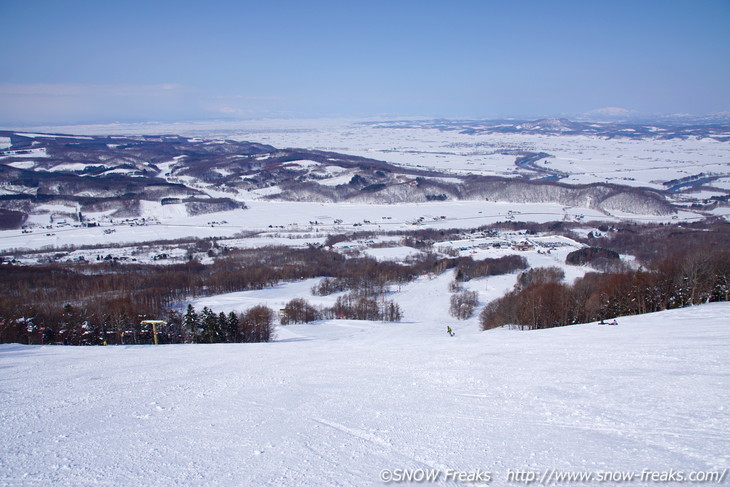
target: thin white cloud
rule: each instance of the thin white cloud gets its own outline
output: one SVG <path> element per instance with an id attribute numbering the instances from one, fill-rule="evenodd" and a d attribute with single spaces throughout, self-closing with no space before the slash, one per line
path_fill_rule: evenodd
<path id="1" fill-rule="evenodd" d="M 281 107 L 285 101 L 283 97 L 271 96 L 239 95 L 219 95 L 202 100 L 202 105 L 203 109 L 213 115 L 220 115 L 224 117 L 237 117 L 241 118 L 266 115 L 270 114 L 275 107 Z"/>
<path id="2" fill-rule="evenodd" d="M 636 111 L 620 107 L 603 107 L 586 112 L 585 115 L 595 116 L 616 117 L 629 117 L 636 114 Z"/>
<path id="3" fill-rule="evenodd" d="M 0 96 L 45 96 L 50 97 L 61 96 L 130 96 L 141 95 L 145 96 L 190 93 L 196 91 L 191 88 L 182 85 L 169 83 L 165 84 L 80 84 L 69 83 L 62 84 L 32 83 L 28 84 L 0 84 Z"/>
<path id="4" fill-rule="evenodd" d="M 75 123 L 79 122 L 133 120 L 137 121 L 152 120 L 196 119 L 217 116 L 237 118 L 266 115 L 281 109 L 284 99 L 274 96 L 238 95 L 216 95 L 187 86 L 173 83 L 155 84 L 86 84 L 74 83 L 60 84 L 33 83 L 29 84 L 0 84 L 0 123 L 6 125 L 27 125 L 51 123 Z"/>
<path id="5" fill-rule="evenodd" d="M 29 84 L 0 84 L 0 123 L 7 125 L 25 125 L 43 123 L 67 123 L 122 120 L 164 120 L 199 117 L 204 112 L 199 101 L 202 94 L 196 89 L 186 86 L 172 83 L 158 84 L 82 84 L 74 83 L 58 84 L 33 83 Z"/>

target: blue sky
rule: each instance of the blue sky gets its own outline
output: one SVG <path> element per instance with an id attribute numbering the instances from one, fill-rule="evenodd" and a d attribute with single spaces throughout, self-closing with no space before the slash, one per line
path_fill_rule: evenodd
<path id="1" fill-rule="evenodd" d="M 263 1 L 83 1 L 5 0 L 0 8 L 3 24 L 0 41 L 4 47 L 0 72 L 0 123 L 7 126 L 49 123 L 278 117 L 340 117 L 411 116 L 465 118 L 522 117 L 575 114 L 611 107 L 639 114 L 730 112 L 730 0 L 592 1 L 471 0 Z"/>

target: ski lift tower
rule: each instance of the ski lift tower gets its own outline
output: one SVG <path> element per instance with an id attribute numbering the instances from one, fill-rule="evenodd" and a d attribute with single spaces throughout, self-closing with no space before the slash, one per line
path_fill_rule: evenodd
<path id="1" fill-rule="evenodd" d="M 157 325 L 165 325 L 166 323 L 165 321 L 155 320 L 144 320 L 139 324 L 144 325 L 152 325 L 154 345 L 158 345 L 157 329 Z"/>

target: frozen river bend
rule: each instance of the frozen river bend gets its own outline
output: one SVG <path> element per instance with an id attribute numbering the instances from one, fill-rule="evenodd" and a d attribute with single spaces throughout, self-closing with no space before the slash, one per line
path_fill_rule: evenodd
<path id="1" fill-rule="evenodd" d="M 383 485 L 379 477 L 400 468 L 441 471 L 438 485 L 462 485 L 444 472 L 489 472 L 492 485 L 514 485 L 515 472 L 572 472 L 721 471 L 730 465 L 730 349 L 729 302 L 620 319 L 619 326 L 579 325 L 542 331 L 524 332 L 500 329 L 479 333 L 471 323 L 449 338 L 440 322 L 384 324 L 341 320 L 280 328 L 277 342 L 256 344 L 84 347 L 1 345 L 0 355 L 0 485 L 275 486 Z M 630 485 L 644 485 L 638 478 Z"/>

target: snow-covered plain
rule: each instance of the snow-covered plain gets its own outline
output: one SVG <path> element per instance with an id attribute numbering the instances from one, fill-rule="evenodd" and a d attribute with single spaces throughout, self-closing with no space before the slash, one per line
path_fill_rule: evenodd
<path id="1" fill-rule="evenodd" d="M 161 205 L 157 202 L 145 202 L 142 206 L 148 221 L 140 226 L 141 220 L 109 219 L 103 214 L 85 214 L 86 218 L 96 219 L 100 225 L 96 227 L 50 224 L 50 215 L 33 215 L 28 221 L 36 226 L 28 230 L 0 230 L 0 250 L 22 253 L 22 249 L 54 251 L 81 245 L 112 246 L 191 237 L 223 239 L 231 246 L 247 248 L 274 244 L 299 246 L 311 242 L 322 242 L 328 234 L 358 231 L 403 231 L 430 228 L 440 229 L 461 228 L 467 229 L 507 220 L 527 222 L 573 221 L 607 221 L 670 222 L 672 217 L 628 214 L 609 215 L 596 210 L 550 204 L 461 201 L 389 205 L 379 204 L 337 204 L 266 201 L 254 200 L 247 203 L 248 209 L 192 216 L 188 216 L 183 205 Z M 702 218 L 690 211 L 679 211 L 677 216 L 684 221 Z M 64 211 L 74 214 L 75 208 L 63 207 Z M 255 238 L 239 238 L 243 233 Z"/>
<path id="2" fill-rule="evenodd" d="M 641 472 L 721 472 L 730 466 L 730 393 L 728 302 L 619 319 L 619 326 L 582 325 L 532 332 L 501 329 L 478 333 L 473 321 L 456 328 L 456 337 L 449 338 L 441 321 L 390 323 L 330 321 L 280 328 L 277 342 L 256 344 L 84 347 L 0 345 L 0 485 L 7 486 L 299 486 L 354 486 L 381 485 L 382 470 L 417 469 L 441 471 L 439 485 L 475 485 L 446 478 L 447 471 L 489 473 L 493 485 L 519 485 L 514 472 L 623 472 L 638 475 L 629 485 L 653 485 L 640 479 Z M 596 485 L 595 478 L 575 485 Z"/>
<path id="3" fill-rule="evenodd" d="M 661 139 L 642 140 L 585 136 L 556 136 L 524 133 L 502 134 L 471 134 L 458 131 L 414 126 L 395 128 L 387 124 L 381 126 L 361 123 L 370 121 L 347 119 L 281 120 L 272 119 L 247 121 L 86 125 L 37 127 L 38 132 L 57 132 L 74 134 L 107 135 L 173 134 L 266 143 L 278 147 L 295 147 L 332 151 L 378 159 L 396 164 L 469 174 L 515 176 L 523 173 L 516 170 L 514 155 L 504 155 L 505 151 L 545 152 L 553 156 L 538 163 L 544 167 L 564 172 L 570 175 L 562 181 L 572 184 L 599 182 L 664 189 L 660 182 L 686 177 L 700 173 L 730 175 L 730 144 L 707 138 Z"/>
<path id="4" fill-rule="evenodd" d="M 174 134 L 211 139 L 247 140 L 276 146 L 337 151 L 379 159 L 402 165 L 436 169 L 447 173 L 494 175 L 514 177 L 535 176 L 535 172 L 515 167 L 515 151 L 547 152 L 553 156 L 534 163 L 567 174 L 561 181 L 569 183 L 609 182 L 624 185 L 666 189 L 664 182 L 700 174 L 727 175 L 694 192 L 692 188 L 673 194 L 674 200 L 687 206 L 698 200 L 727 194 L 727 177 L 730 173 L 730 144 L 711 139 L 638 140 L 581 136 L 550 136 L 531 134 L 470 134 L 432 128 L 390 128 L 362 123 L 358 120 L 256 120 L 237 122 L 199 122 L 164 124 L 121 124 L 51 127 L 36 127 L 34 132 L 85 134 Z M 155 225 L 131 226 L 120 219 L 113 220 L 106 214 L 84 214 L 85 218 L 98 221 L 101 226 L 95 228 L 55 227 L 49 223 L 54 213 L 30 215 L 30 233 L 17 230 L 0 232 L 0 250 L 44 248 L 54 250 L 81 243 L 96 245 L 143 242 L 191 237 L 231 239 L 243 232 L 257 232 L 259 237 L 279 238 L 285 232 L 300 239 L 323 238 L 326 233 L 347 231 L 362 224 L 361 230 L 411 230 L 414 224 L 439 228 L 470 228 L 506 220 L 543 222 L 560 220 L 665 222 L 701 220 L 707 215 L 728 216 L 728 207 L 720 206 L 704 214 L 695 210 L 681 210 L 675 215 L 659 216 L 610 212 L 551 204 L 526 204 L 486 201 L 446 201 L 401 205 L 339 204 L 270 201 L 262 198 L 278 192 L 276 187 L 235 194 L 214 186 L 199 186 L 212 197 L 232 197 L 246 203 L 249 209 L 216 214 L 189 216 L 184 205 L 161 205 L 158 200 L 141 202 L 143 217 L 156 220 Z M 330 166 L 322 166 L 323 185 L 349 182 L 350 173 L 335 174 Z M 243 246 L 257 245 L 259 241 L 237 240 Z M 309 167 L 316 163 L 303 160 L 291 163 Z M 75 215 L 75 209 L 68 208 L 61 213 Z M 311 221 L 321 222 L 317 229 L 310 225 Z M 170 169 L 161 163 L 162 173 Z M 9 186 L 2 191 L 17 191 Z M 214 221 L 228 224 L 209 225 Z M 115 232 L 105 232 L 112 225 Z"/>

